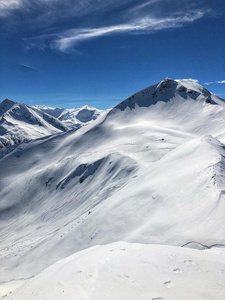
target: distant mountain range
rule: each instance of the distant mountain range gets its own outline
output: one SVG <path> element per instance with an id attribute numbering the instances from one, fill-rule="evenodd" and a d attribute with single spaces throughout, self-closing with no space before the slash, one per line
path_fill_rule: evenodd
<path id="1" fill-rule="evenodd" d="M 0 103 L 0 148 L 7 146 L 12 146 L 35 139 L 67 131 L 73 129 L 77 129 L 93 120 L 97 119 L 101 115 L 102 111 L 89 106 L 85 106 L 80 108 L 69 109 L 59 108 L 54 108 L 42 106 L 35 106 L 31 107 L 22 103 L 17 103 L 5 98 L 5 100 Z"/>
<path id="2" fill-rule="evenodd" d="M 103 111 L 87 105 L 84 106 L 79 108 L 66 109 L 62 108 L 55 108 L 43 106 L 35 106 L 33 107 L 52 116 L 58 119 L 59 120 L 69 128 L 79 128 L 85 124 L 89 123 L 89 122 L 97 119 L 103 112 Z"/>

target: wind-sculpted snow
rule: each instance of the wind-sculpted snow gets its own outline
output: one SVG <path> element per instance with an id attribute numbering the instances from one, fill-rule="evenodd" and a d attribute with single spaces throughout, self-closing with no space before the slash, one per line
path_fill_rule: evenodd
<path id="1" fill-rule="evenodd" d="M 120 241 L 181 246 L 193 242 L 207 246 L 225 244 L 225 225 L 224 221 L 225 197 L 225 179 L 224 175 L 225 161 L 225 107 L 220 104 L 221 99 L 205 91 L 203 87 L 191 81 L 175 81 L 167 79 L 157 85 L 148 88 L 146 94 L 137 93 L 135 97 L 114 108 L 76 131 L 69 131 L 22 144 L 0 159 L 0 182 L 0 236 L 1 244 L 0 253 L 1 281 L 8 281 L 35 276 L 54 263 L 76 252 L 92 246 Z M 171 288 L 175 286 L 174 279 L 165 278 L 163 288 Z M 163 294 L 151 294 L 149 299 L 166 298 Z M 181 265 L 177 265 L 175 274 L 180 274 Z M 186 299 L 205 299 L 202 293 L 199 297 Z M 191 267 L 190 258 L 184 258 Z M 181 247 L 180 251 L 191 251 Z M 158 102 L 151 103 L 156 97 Z M 175 300 L 180 298 L 175 294 Z"/>
<path id="2" fill-rule="evenodd" d="M 76 178 L 77 176 L 77 181 L 78 179 L 79 183 L 83 183 L 88 177 L 94 175 L 97 171 L 101 164 L 104 162 L 105 158 L 104 158 L 89 164 L 83 164 L 79 165 L 76 169 L 63 179 L 56 187 L 56 189 L 60 188 L 63 189 L 68 185 L 71 180 Z M 114 169 L 112 169 L 108 172 L 110 172 Z"/>

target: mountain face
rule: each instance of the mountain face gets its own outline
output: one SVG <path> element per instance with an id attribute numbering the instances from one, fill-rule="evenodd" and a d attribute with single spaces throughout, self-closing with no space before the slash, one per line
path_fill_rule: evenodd
<path id="1" fill-rule="evenodd" d="M 0 230 L 1 247 L 0 251 L 1 281 L 19 280 L 37 275 L 51 265 L 81 250 L 94 246 L 123 241 L 133 243 L 170 245 L 179 247 L 186 245 L 193 248 L 208 249 L 225 245 L 225 225 L 224 220 L 225 198 L 225 179 L 224 175 L 225 161 L 225 101 L 191 80 L 174 80 L 168 78 L 133 95 L 92 122 L 76 131 L 71 131 L 22 144 L 0 160 L 0 169 L 5 171 L 0 173 Z M 165 295 L 152 295 L 151 299 L 167 299 Z M 211 298 L 222 300 L 220 291 Z M 25 288 L 16 299 L 27 293 Z M 36 280 L 38 287 L 44 275 Z M 192 299 L 205 299 L 202 295 Z M 45 274 L 52 274 L 48 268 Z M 79 299 L 89 299 L 81 295 Z M 6 103 L 6 108 L 12 104 Z"/>

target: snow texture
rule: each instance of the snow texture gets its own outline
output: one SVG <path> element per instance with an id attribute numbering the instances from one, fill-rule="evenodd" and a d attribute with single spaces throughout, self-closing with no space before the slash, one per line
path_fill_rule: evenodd
<path id="1" fill-rule="evenodd" d="M 135 300 L 139 299 L 148 300 L 172 300 L 176 299 L 191 300 L 195 299 L 202 300 L 224 300 L 224 289 L 225 255 L 209 253 L 202 251 L 169 246 L 153 245 L 130 244 L 123 242 L 117 243 L 93 247 L 75 254 L 59 261 L 45 270 L 37 276 L 27 281 L 22 287 L 18 287 L 14 292 L 10 291 L 6 294 L 4 299 L 19 300 L 28 300 L 32 299 L 37 300 L 74 299 L 79 300 L 90 299 L 97 300 L 101 299 L 108 300 L 120 300 L 124 299 Z"/>

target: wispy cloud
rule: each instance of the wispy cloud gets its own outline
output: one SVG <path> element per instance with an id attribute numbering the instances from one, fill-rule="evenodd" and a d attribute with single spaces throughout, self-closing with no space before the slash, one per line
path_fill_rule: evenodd
<path id="1" fill-rule="evenodd" d="M 177 79 L 179 80 L 186 81 L 190 81 L 190 80 L 196 83 L 199 83 L 199 80 L 198 79 L 194 79 L 190 78 L 188 79 Z"/>
<path id="2" fill-rule="evenodd" d="M 21 0 L 1 0 L 0 3 L 0 17 L 4 17 L 9 15 L 9 13 L 16 9 L 19 9 L 21 5 Z"/>
<path id="3" fill-rule="evenodd" d="M 215 81 L 207 82 L 203 83 L 206 85 L 217 84 L 225 84 L 225 80 L 221 80 L 219 81 Z"/>
<path id="4" fill-rule="evenodd" d="M 201 6 L 192 1 L 182 0 L 139 0 L 138 3 L 133 0 L 41 0 L 37 1 L 31 0 L 0 0 L 0 18 L 5 18 L 5 24 L 10 23 L 16 30 L 19 23 L 21 31 L 31 31 L 32 36 L 27 39 L 28 33 L 24 39 L 27 43 L 26 49 L 37 47 L 43 50 L 47 46 L 63 52 L 68 52 L 72 49 L 77 49 L 79 43 L 103 36 L 117 34 L 135 34 L 152 33 L 157 31 L 178 28 L 201 19 L 212 12 L 206 6 L 202 5 L 205 0 L 201 0 Z M 36 35 L 33 34 L 35 29 Z M 54 25 L 55 29 L 51 29 Z"/>
<path id="5" fill-rule="evenodd" d="M 22 69 L 28 70 L 41 71 L 38 69 L 27 65 L 21 64 L 19 64 L 19 67 Z"/>
<path id="6" fill-rule="evenodd" d="M 76 47 L 78 43 L 91 39 L 107 35 L 114 34 L 122 34 L 127 33 L 140 34 L 153 32 L 161 30 L 181 27 L 185 24 L 193 22 L 203 17 L 208 11 L 192 11 L 192 12 L 177 14 L 174 16 L 162 18 L 149 17 L 145 17 L 141 19 L 136 20 L 132 20 L 128 23 L 110 26 L 106 27 L 94 28 L 88 28 L 76 29 L 68 30 L 62 33 L 55 39 L 51 43 L 51 47 L 59 50 L 65 52 L 72 47 Z"/>
<path id="7" fill-rule="evenodd" d="M 25 14 L 28 19 L 39 21 L 44 19 L 48 22 L 56 22 L 55 17 L 57 16 L 61 19 L 72 17 L 70 16 L 76 17 L 81 16 L 98 11 L 104 11 L 111 10 L 118 7 L 129 3 L 133 1 L 133 0 L 114 0 L 64 0 L 40 0 L 36 1 L 32 0 L 0 0 L 0 17 L 7 17 L 11 14 L 15 14 L 19 13 L 22 17 Z M 15 20 L 8 20 L 12 22 Z"/>

